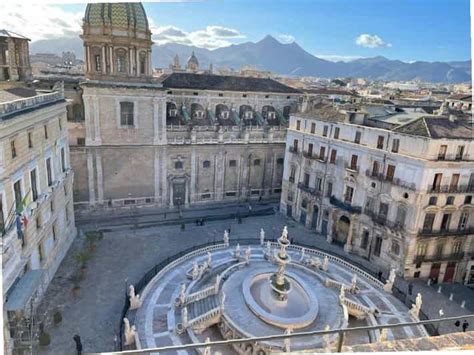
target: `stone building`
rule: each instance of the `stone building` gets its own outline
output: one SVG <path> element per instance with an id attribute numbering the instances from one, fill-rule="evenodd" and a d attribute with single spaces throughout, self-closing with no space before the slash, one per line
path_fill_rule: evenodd
<path id="1" fill-rule="evenodd" d="M 116 207 L 133 205 L 186 206 L 190 204 L 220 201 L 239 201 L 251 198 L 279 198 L 281 185 L 286 127 L 290 112 L 295 111 L 300 95 L 299 91 L 269 79 L 231 77 L 189 72 L 175 72 L 157 79 L 152 77 L 149 62 L 151 49 L 150 32 L 142 4 L 109 4 L 89 4 L 86 9 L 83 38 L 86 49 L 86 81 L 82 82 L 85 122 L 73 125 L 75 138 L 86 144 L 71 147 L 71 160 L 75 173 L 75 199 L 77 207 Z M 190 71 L 198 70 L 198 59 L 192 55 L 187 66 Z"/>
<path id="2" fill-rule="evenodd" d="M 13 81 L 25 81 L 31 79 L 31 67 L 29 57 L 29 39 L 23 36 L 1 28 L 0 33 L 0 81 L 4 81 L 8 80 Z"/>
<path id="3" fill-rule="evenodd" d="M 371 118 L 362 110 L 355 108 L 344 110 L 335 106 L 320 103 L 315 106 L 309 106 L 306 112 L 292 115 L 287 136 L 281 210 L 307 226 L 327 235 L 328 241 L 342 245 L 346 251 L 366 258 L 383 270 L 394 268 L 407 278 L 430 278 L 438 282 L 473 282 L 474 270 L 472 257 L 474 248 L 474 225 L 472 197 L 474 193 L 474 148 L 472 122 L 454 117 L 409 114 L 398 108 L 390 117 Z"/>
<path id="4" fill-rule="evenodd" d="M 76 234 L 73 209 L 73 173 L 70 167 L 66 110 L 63 90 L 61 86 L 57 86 L 51 91 L 37 91 L 19 83 L 10 83 L 0 82 L 0 230 L 2 234 L 2 274 L 4 307 L 3 305 L 5 348 L 5 353 L 9 353 L 15 342 L 19 340 L 18 323 L 13 322 L 16 316 L 27 315 L 29 310 L 36 305 L 52 278 Z"/>

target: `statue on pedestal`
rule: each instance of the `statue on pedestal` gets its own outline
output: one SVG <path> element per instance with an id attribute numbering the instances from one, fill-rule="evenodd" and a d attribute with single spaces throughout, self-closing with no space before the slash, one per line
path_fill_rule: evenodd
<path id="1" fill-rule="evenodd" d="M 211 267 L 212 263 L 212 256 L 210 252 L 207 252 L 207 263 L 208 267 Z"/>
<path id="2" fill-rule="evenodd" d="M 323 260 L 322 269 L 323 271 L 327 271 L 328 270 L 329 262 L 328 256 L 326 255 Z"/>
<path id="3" fill-rule="evenodd" d="M 305 248 L 302 248 L 301 251 L 300 258 L 300 262 L 303 262 L 305 258 Z"/>
<path id="4" fill-rule="evenodd" d="M 245 251 L 245 261 L 246 265 L 249 265 L 250 264 L 251 248 L 252 247 L 248 246 Z"/>
<path id="5" fill-rule="evenodd" d="M 265 238 L 265 233 L 263 228 L 261 228 L 260 231 L 260 243 L 263 247 Z"/>
<path id="6" fill-rule="evenodd" d="M 384 291 L 391 293 L 392 291 L 393 286 L 395 281 L 396 273 L 395 275 L 395 270 L 392 268 L 390 271 L 389 277 L 387 280 L 385 285 L 384 286 Z"/>
<path id="7" fill-rule="evenodd" d="M 357 277 L 355 273 L 354 272 L 351 282 L 351 293 L 356 293 L 357 288 L 356 283 L 357 285 Z"/>
<path id="8" fill-rule="evenodd" d="M 240 244 L 238 243 L 235 250 L 234 255 L 235 258 L 239 259 L 240 257 Z"/>
<path id="9" fill-rule="evenodd" d="M 126 318 L 123 319 L 124 325 L 124 329 L 125 345 L 131 345 L 135 343 L 135 339 L 136 329 L 135 325 L 131 326 L 130 325 L 129 320 Z"/>
<path id="10" fill-rule="evenodd" d="M 422 297 L 420 293 L 418 293 L 415 300 L 415 304 L 413 304 L 411 309 L 410 311 L 411 315 L 415 318 L 419 318 L 419 313 L 421 309 L 422 303 Z"/>
<path id="11" fill-rule="evenodd" d="M 140 295 L 135 295 L 135 290 L 133 285 L 130 285 L 129 288 L 129 296 L 130 306 L 130 310 L 134 310 L 140 308 L 142 303 L 141 298 L 140 300 Z"/>
<path id="12" fill-rule="evenodd" d="M 224 235 L 223 239 L 225 247 L 228 247 L 229 245 L 229 234 L 227 230 L 224 231 Z"/>

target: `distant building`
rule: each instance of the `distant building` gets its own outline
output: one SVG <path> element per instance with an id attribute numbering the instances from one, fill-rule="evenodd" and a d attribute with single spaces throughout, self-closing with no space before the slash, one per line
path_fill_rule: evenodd
<path id="1" fill-rule="evenodd" d="M 197 72 L 199 69 L 199 62 L 196 56 L 195 55 L 194 50 L 189 58 L 188 57 L 187 64 L 187 68 L 186 66 L 187 71 L 193 72 Z"/>
<path id="2" fill-rule="evenodd" d="M 281 211 L 308 227 L 327 236 L 328 241 L 342 245 L 347 252 L 364 257 L 383 270 L 395 268 L 407 278 L 430 278 L 437 282 L 459 282 L 474 283 L 474 262 L 471 258 L 474 248 L 474 147 L 472 122 L 445 116 L 413 115 L 403 124 L 403 116 L 410 117 L 409 113 L 394 111 L 389 119 L 364 110 L 342 110 L 330 105 L 320 103 L 292 116 L 287 136 L 281 204 Z"/>
<path id="3" fill-rule="evenodd" d="M 4 81 L 8 80 L 13 81 L 26 81 L 31 79 L 31 68 L 29 56 L 29 39 L 13 32 L 2 29 L 0 32 L 0 81 Z"/>

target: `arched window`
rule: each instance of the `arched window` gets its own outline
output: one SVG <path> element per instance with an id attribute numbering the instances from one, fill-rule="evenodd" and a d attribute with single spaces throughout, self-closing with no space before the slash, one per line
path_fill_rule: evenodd
<path id="1" fill-rule="evenodd" d="M 126 73 L 127 71 L 127 53 L 124 49 L 120 49 L 116 51 L 116 68 L 117 72 L 122 73 Z"/>

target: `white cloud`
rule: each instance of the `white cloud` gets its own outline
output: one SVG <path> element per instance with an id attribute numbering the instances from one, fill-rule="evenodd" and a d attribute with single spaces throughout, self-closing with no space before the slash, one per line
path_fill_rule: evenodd
<path id="1" fill-rule="evenodd" d="M 188 32 L 174 26 L 154 26 L 153 21 L 150 21 L 150 29 L 152 33 L 152 40 L 157 44 L 175 43 L 195 46 L 203 48 L 212 49 L 229 46 L 237 39 L 246 38 L 238 30 L 221 26 L 207 26 L 206 28 L 194 31 Z"/>
<path id="2" fill-rule="evenodd" d="M 38 3 L 6 2 L 2 7 L 0 14 L 0 23 L 2 28 L 15 32 L 31 39 L 32 41 L 62 37 L 73 37 L 79 35 L 81 31 L 83 12 L 73 13 L 64 11 L 59 6 Z"/>
<path id="3" fill-rule="evenodd" d="M 376 35 L 366 34 L 360 34 L 356 39 L 356 44 L 363 47 L 370 48 L 389 47 L 393 46 L 391 44 L 386 42 Z"/>
<path id="4" fill-rule="evenodd" d="M 345 62 L 349 62 L 355 60 L 365 58 L 361 56 L 355 56 L 335 55 L 331 55 L 315 54 L 315 56 L 321 59 L 322 59 L 334 62 L 338 62 L 340 61 Z"/>
<path id="5" fill-rule="evenodd" d="M 290 43 L 295 42 L 295 37 L 289 34 L 280 34 L 276 37 L 280 40 L 279 41 L 285 44 L 289 44 Z"/>

